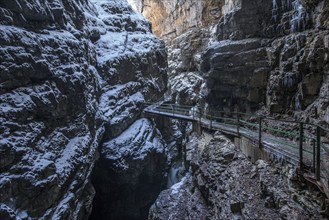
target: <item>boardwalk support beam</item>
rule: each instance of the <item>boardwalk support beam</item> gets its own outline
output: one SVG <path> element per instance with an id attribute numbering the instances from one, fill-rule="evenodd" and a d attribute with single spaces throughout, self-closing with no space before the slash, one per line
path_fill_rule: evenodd
<path id="1" fill-rule="evenodd" d="M 195 132 L 199 135 L 203 134 L 202 133 L 201 123 L 200 123 L 196 121 L 194 122 L 192 122 L 192 128 L 193 132 Z"/>

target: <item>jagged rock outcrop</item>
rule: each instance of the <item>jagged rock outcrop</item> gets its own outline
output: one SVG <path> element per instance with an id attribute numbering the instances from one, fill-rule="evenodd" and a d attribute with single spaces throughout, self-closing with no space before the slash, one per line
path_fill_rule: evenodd
<path id="1" fill-rule="evenodd" d="M 159 132 L 149 120 L 145 119 L 138 120 L 119 136 L 102 144 L 100 158 L 95 167 L 93 177 L 93 181 L 98 195 L 95 200 L 93 213 L 90 219 L 146 219 L 148 214 L 149 208 L 155 200 L 159 193 L 164 187 L 167 168 L 167 156 L 165 144 L 162 140 L 161 134 Z"/>
<path id="2" fill-rule="evenodd" d="M 0 67 L 1 95 L 0 116 L 1 120 L 0 145 L 1 152 L 0 175 L 0 219 L 55 218 L 82 218 L 90 214 L 94 191 L 90 183 L 89 178 L 93 167 L 94 155 L 103 131 L 101 118 L 97 110 L 97 101 L 100 95 L 100 89 L 97 80 L 98 74 L 95 68 L 97 63 L 94 49 L 89 40 L 90 35 L 84 31 L 86 22 L 85 11 L 96 16 L 93 6 L 85 1 L 67 1 L 65 5 L 58 1 L 39 3 L 39 1 L 2 1 L 0 5 L 1 9 L 1 32 L 0 36 L 1 48 L 1 63 Z"/>
<path id="3" fill-rule="evenodd" d="M 221 16 L 221 7 L 224 1 L 208 0 L 204 0 L 196 2 L 192 0 L 181 1 L 177 0 L 172 1 L 148 0 L 142 0 L 143 4 L 142 11 L 145 17 L 146 17 L 151 21 L 153 30 L 156 35 L 164 39 L 168 42 L 170 42 L 192 28 L 203 28 L 208 27 L 214 24 Z M 141 1 L 135 1 L 136 3 Z"/>
<path id="4" fill-rule="evenodd" d="M 125 130 L 139 117 L 142 100 L 158 99 L 166 89 L 166 51 L 162 42 L 154 37 L 150 32 L 150 24 L 139 15 L 137 15 L 125 1 L 95 1 L 96 5 L 86 0 L 24 1 L 0 1 L 0 122 L 0 219 L 86 219 L 90 213 L 95 192 L 90 182 L 90 178 L 98 148 L 105 130 L 106 137 L 113 138 Z"/>
<path id="5" fill-rule="evenodd" d="M 290 25 L 292 34 L 274 40 L 268 50 L 269 54 L 269 58 L 273 71 L 272 69 L 269 80 L 273 83 L 267 85 L 267 98 L 266 105 L 270 112 L 279 113 L 290 111 L 295 111 L 296 117 L 303 118 L 303 120 L 315 119 L 328 122 L 327 118 L 328 100 L 327 96 L 328 86 L 328 75 L 329 71 L 328 60 L 328 14 L 329 6 L 326 1 L 317 1 L 319 3 L 310 8 L 310 1 L 304 6 L 302 1 L 298 13 L 300 19 L 298 24 L 298 19 L 293 17 L 296 21 Z M 288 12 L 283 11 L 281 16 L 282 18 L 279 24 L 282 23 L 283 18 Z M 310 27 L 309 23 L 313 24 Z"/>
<path id="6" fill-rule="evenodd" d="M 94 1 L 99 12 L 102 25 L 100 38 L 96 43 L 98 66 L 102 81 L 103 94 L 100 98 L 100 110 L 106 122 L 106 128 L 105 139 L 116 137 L 131 124 L 140 117 L 140 112 L 141 106 L 144 100 L 154 101 L 159 99 L 163 94 L 166 89 L 167 83 L 167 68 L 166 51 L 164 43 L 153 36 L 150 32 L 150 24 L 139 14 L 135 13 L 125 0 L 109 4 L 99 1 Z"/>
<path id="7" fill-rule="evenodd" d="M 209 104 L 215 107 L 220 106 L 231 110 L 238 109 L 255 111 L 265 105 L 267 113 L 295 113 L 295 117 L 310 121 L 310 117 L 318 121 L 327 121 L 327 114 L 328 62 L 328 51 L 327 47 L 328 31 L 328 3 L 324 1 L 261 1 L 240 1 L 226 1 L 223 16 L 218 25 L 217 30 L 219 45 L 224 45 L 228 48 L 227 53 L 221 54 L 218 44 L 213 44 L 203 53 L 201 69 L 206 80 L 206 96 Z M 250 41 L 256 36 L 262 43 L 248 51 L 243 42 Z M 238 102 L 236 98 L 240 94 L 243 89 L 244 96 Z M 253 81 L 254 75 L 258 75 L 257 81 Z M 237 69 L 234 61 L 240 63 Z M 255 74 L 244 74 L 251 71 Z M 243 80 L 245 76 L 249 81 Z M 246 83 L 244 87 L 241 82 Z M 250 100 L 251 95 L 253 100 Z"/>
<path id="8" fill-rule="evenodd" d="M 329 72 L 328 63 L 328 46 L 329 32 L 325 31 L 316 33 L 312 32 L 298 34 L 278 39 L 274 41 L 269 49 L 269 55 L 272 62 L 272 66 L 276 68 L 271 72 L 270 79 L 271 83 L 268 83 L 267 90 L 267 106 L 270 111 L 277 113 L 284 112 L 288 110 L 292 110 L 296 111 L 305 110 L 309 116 L 324 118 L 325 111 L 327 110 L 329 100 L 327 98 L 328 84 L 328 80 L 327 76 Z"/>
<path id="9" fill-rule="evenodd" d="M 166 190 L 162 191 L 155 203 L 152 206 L 150 210 L 148 220 L 182 219 L 197 219 L 201 220 L 209 218 L 209 213 L 208 208 L 204 199 L 199 189 L 194 185 L 192 180 L 192 176 L 188 175 L 189 176 L 184 177 L 181 181 L 170 188 Z"/>
<path id="10" fill-rule="evenodd" d="M 189 144 L 191 149 L 188 157 L 190 161 L 192 177 L 188 176 L 178 183 L 169 189 L 161 193 L 159 197 L 150 210 L 149 219 L 260 219 L 325 219 L 320 215 L 321 203 L 321 197 L 314 191 L 305 187 L 304 183 L 299 181 L 293 168 L 287 165 L 283 168 L 280 163 L 277 167 L 275 163 L 269 164 L 262 160 L 258 160 L 254 165 L 225 137 L 216 133 L 213 138 L 207 138 L 198 142 L 194 137 Z"/>
<path id="11" fill-rule="evenodd" d="M 327 45 L 328 37 L 329 7 L 327 1 L 315 0 L 265 0 L 229 0 L 216 2 L 208 1 L 192 4 L 188 0 L 174 6 L 174 2 L 159 2 L 154 0 L 142 1 L 135 0 L 143 12 L 153 23 L 153 29 L 156 34 L 166 40 L 169 46 L 169 63 L 170 89 L 173 102 L 188 104 L 197 104 L 201 97 L 205 97 L 211 108 L 230 110 L 253 111 L 265 108 L 265 113 L 295 114 L 295 117 L 324 123 L 328 123 L 327 103 L 328 71 L 328 52 Z M 193 81 L 195 74 L 200 75 L 204 78 L 205 83 L 196 83 L 189 92 L 179 81 L 184 82 Z M 249 49 L 244 46 L 249 42 L 257 39 L 260 43 Z M 223 55 L 221 46 L 228 50 Z M 217 13 L 211 14 L 211 7 Z M 203 15 L 204 11 L 208 11 L 208 16 Z M 215 31 L 210 31 L 216 26 Z"/>
<path id="12" fill-rule="evenodd" d="M 173 82 L 168 84 L 169 90 L 168 96 L 172 97 L 172 102 L 184 104 L 195 104 L 199 102 L 200 98 L 200 92 L 203 82 L 199 74 L 198 67 L 200 64 L 200 54 L 212 39 L 214 32 L 214 27 L 221 15 L 221 8 L 224 1 L 205 0 L 201 1 L 177 1 L 139 0 L 128 0 L 152 22 L 152 29 L 155 34 L 165 40 L 168 46 L 169 62 L 169 71 L 168 69 L 169 82 Z M 180 81 L 183 83 L 174 83 Z"/>
<path id="13" fill-rule="evenodd" d="M 139 123 L 133 123 L 140 117 L 141 109 L 144 101 L 154 101 L 159 99 L 166 89 L 167 79 L 166 72 L 167 68 L 166 51 L 163 43 L 150 33 L 150 24 L 138 14 L 133 12 L 130 6 L 125 2 L 114 2 L 110 5 L 94 1 L 99 12 L 107 12 L 99 18 L 104 22 L 104 30 L 113 30 L 102 35 L 96 43 L 98 47 L 98 63 L 102 77 L 106 81 L 100 101 L 100 110 L 106 122 L 105 126 L 104 143 L 100 148 L 100 158 L 95 169 L 93 180 L 96 190 L 96 194 L 92 219 L 143 219 L 147 215 L 148 209 L 162 189 L 165 182 L 165 169 L 167 168 L 166 153 L 163 149 L 165 143 L 158 143 L 161 138 L 155 130 L 155 125 L 145 120 Z M 125 160 L 125 166 L 116 165 Z"/>

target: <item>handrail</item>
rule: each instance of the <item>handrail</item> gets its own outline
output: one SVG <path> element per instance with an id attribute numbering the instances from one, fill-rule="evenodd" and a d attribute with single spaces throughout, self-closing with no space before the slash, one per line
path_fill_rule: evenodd
<path id="1" fill-rule="evenodd" d="M 218 113 L 222 114 L 222 113 L 226 114 L 237 115 L 241 115 L 253 117 L 258 117 L 256 118 L 262 117 L 262 119 L 267 120 L 277 121 L 282 122 L 299 124 L 301 122 L 299 121 L 290 120 L 284 119 L 280 119 L 274 118 L 270 116 L 266 115 L 258 115 L 240 112 L 232 112 L 220 111 L 216 110 L 211 112 L 214 113 L 215 116 L 217 112 Z M 161 105 L 168 106 L 175 106 L 175 108 L 187 108 L 192 109 L 190 108 L 194 108 L 197 106 L 181 105 L 174 104 L 168 103 L 161 103 Z M 324 127 L 324 126 L 313 123 L 307 122 L 303 122 L 305 125 L 309 125 L 319 127 L 323 130 L 329 133 L 329 129 Z M 143 103 L 151 105 L 153 105 L 157 103 L 145 102 Z M 196 107 L 199 108 L 200 110 L 200 107 Z"/>
<path id="2" fill-rule="evenodd" d="M 238 112 L 234 112 L 216 111 L 212 111 L 213 115 L 203 114 L 201 115 L 205 116 L 207 116 L 206 115 L 211 117 L 220 119 L 226 117 L 220 117 L 216 116 L 216 113 L 234 115 L 242 115 L 259 118 L 261 117 L 264 120 L 269 120 L 281 122 L 299 124 L 300 122 L 301 121 L 297 121 L 282 119 L 277 119 L 269 116 L 263 115 L 255 115 L 246 113 Z M 182 109 L 191 110 L 191 109 L 196 107 L 196 106 L 181 105 L 166 103 L 161 103 L 161 106 L 175 106 L 175 109 Z M 320 125 L 308 122 L 303 122 L 305 126 L 306 125 L 310 125 L 312 126 L 319 127 L 323 130 L 329 133 L 329 129 L 326 128 Z M 157 103 L 144 102 L 144 104 L 146 104 L 150 106 L 151 106 Z M 201 108 L 199 108 L 197 107 L 199 109 Z"/>
<path id="3" fill-rule="evenodd" d="M 317 124 L 303 122 L 283 119 L 278 119 L 265 115 L 254 115 L 246 113 L 236 112 L 215 111 L 205 112 L 202 106 L 196 107 L 197 106 L 180 105 L 169 103 L 165 101 L 154 103 L 147 102 L 143 103 L 146 110 L 159 113 L 164 112 L 168 116 L 172 115 L 177 117 L 184 116 L 182 119 L 188 119 L 185 117 L 190 117 L 191 120 L 198 121 L 205 119 L 209 120 L 211 129 L 213 123 L 219 120 L 221 124 L 235 126 L 236 128 L 236 134 L 240 135 L 240 129 L 243 128 L 252 131 L 258 130 L 258 135 L 259 147 L 262 147 L 262 133 L 267 134 L 263 131 L 269 131 L 273 135 L 265 135 L 265 138 L 281 144 L 295 149 L 299 149 L 299 161 L 302 171 L 303 165 L 303 152 L 313 155 L 313 167 L 316 173 L 317 181 L 320 177 L 320 170 L 321 152 L 328 152 L 324 148 L 321 139 L 321 130 L 329 133 L 329 129 Z M 277 128 L 270 127 L 268 123 L 264 122 L 264 120 L 295 124 L 300 126 L 294 126 L 297 130 L 299 127 L 299 133 L 287 131 Z M 277 138 L 289 138 L 285 140 Z M 311 126 L 306 129 L 305 126 Z M 250 130 L 252 126 L 254 129 Z M 291 144 L 293 140 L 295 143 Z"/>

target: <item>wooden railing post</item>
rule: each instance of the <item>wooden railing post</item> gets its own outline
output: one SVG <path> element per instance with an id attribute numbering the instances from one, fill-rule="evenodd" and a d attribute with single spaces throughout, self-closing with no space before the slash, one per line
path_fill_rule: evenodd
<path id="1" fill-rule="evenodd" d="M 316 159 L 317 157 L 316 162 L 316 180 L 319 181 L 320 181 L 320 161 L 321 163 L 320 158 L 321 160 L 320 155 L 321 145 L 320 141 L 321 141 L 320 131 L 320 127 L 318 125 L 317 128 L 316 136 L 317 140 L 317 146 Z"/>
<path id="2" fill-rule="evenodd" d="M 259 122 L 259 148 L 262 148 L 262 117 L 260 117 L 258 118 Z"/>
<path id="3" fill-rule="evenodd" d="M 175 114 L 175 105 L 172 105 L 172 113 L 174 117 Z"/>
<path id="4" fill-rule="evenodd" d="M 195 111 L 193 106 L 192 109 L 192 117 L 194 121 L 195 116 L 194 115 Z"/>
<path id="5" fill-rule="evenodd" d="M 199 121 L 201 124 L 202 111 L 202 109 L 200 109 L 199 116 Z"/>
<path id="6" fill-rule="evenodd" d="M 304 135 L 303 122 L 300 122 L 299 135 L 299 162 L 300 170 L 303 171 L 303 143 Z"/>

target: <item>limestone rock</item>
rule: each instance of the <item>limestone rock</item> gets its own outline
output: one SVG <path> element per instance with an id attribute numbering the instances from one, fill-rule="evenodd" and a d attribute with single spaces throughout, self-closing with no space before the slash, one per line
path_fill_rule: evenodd
<path id="1" fill-rule="evenodd" d="M 174 185 L 169 189 L 162 191 L 156 201 L 152 206 L 150 210 L 148 220 L 156 220 L 179 219 L 198 219 L 203 220 L 208 219 L 209 215 L 205 200 L 203 198 L 199 190 L 193 184 L 191 175 L 183 178 L 180 182 Z"/>
<path id="2" fill-rule="evenodd" d="M 217 28 L 217 32 L 218 40 L 225 40 L 229 39 L 234 40 L 239 40 L 247 38 L 258 38 L 263 36 L 262 30 L 270 20 L 271 18 L 272 1 L 268 0 L 267 1 L 257 0 L 227 0 L 223 8 L 223 15 L 219 22 Z"/>
<path id="3" fill-rule="evenodd" d="M 184 33 L 191 28 L 201 27 L 205 28 L 211 26 L 218 20 L 221 15 L 221 8 L 224 2 L 225 1 L 208 0 L 204 0 L 196 2 L 191 0 L 183 1 L 168 1 L 164 2 L 159 0 L 142 0 L 144 6 L 142 10 L 145 17 L 149 18 L 152 23 L 154 33 L 167 41 L 170 41 Z"/>
<path id="4" fill-rule="evenodd" d="M 150 213 L 149 219 L 168 219 L 169 217 L 173 219 L 188 219 L 190 213 L 193 213 L 194 219 L 204 219 L 205 217 L 200 210 L 199 215 L 190 211 L 194 206 L 203 207 L 203 210 L 207 210 L 207 219 L 304 219 L 324 219 L 320 214 L 319 209 L 321 205 L 321 199 L 317 194 L 317 192 L 310 189 L 303 188 L 303 184 L 293 177 L 294 169 L 288 165 L 283 167 L 274 163 L 270 164 L 262 160 L 257 161 L 253 164 L 238 150 L 235 147 L 230 140 L 219 134 L 215 134 L 213 138 L 205 137 L 198 142 L 201 145 L 195 146 L 196 141 L 194 137 L 189 145 L 194 147 L 193 151 L 190 150 L 191 157 L 191 170 L 179 185 L 163 192 L 152 207 Z M 199 191 L 201 192 L 200 205 L 198 206 L 188 198 L 194 198 L 194 193 Z M 196 188 L 186 196 L 186 190 Z M 193 181 L 189 181 L 190 175 Z"/>
<path id="5" fill-rule="evenodd" d="M 170 88 L 172 92 L 171 97 L 174 103 L 177 103 L 185 105 L 194 105 L 199 102 L 200 98 L 201 98 L 200 94 L 200 90 L 203 84 L 203 79 L 202 77 L 197 74 L 199 73 L 188 72 L 190 73 L 184 74 L 186 73 L 182 73 L 174 77 L 173 78 L 169 83 Z"/>
<path id="6" fill-rule="evenodd" d="M 93 176 L 93 180 L 97 193 L 94 204 L 94 210 L 91 219 L 143 219 L 147 218 L 149 208 L 163 188 L 165 181 L 167 166 L 167 155 L 164 143 L 160 134 L 151 122 L 146 119 L 139 119 L 125 131 L 117 137 L 103 143 L 100 154 L 100 158 L 96 165 Z"/>
<path id="7" fill-rule="evenodd" d="M 37 218 L 84 218 L 91 213 L 91 201 L 95 193 L 90 187 L 89 177 L 92 171 L 95 151 L 103 133 L 100 116 L 97 111 L 97 97 L 100 93 L 97 81 L 98 74 L 95 70 L 96 60 L 93 46 L 86 41 L 78 23 L 87 21 L 85 17 L 76 17 L 73 13 L 82 14 L 86 12 L 96 16 L 90 4 L 81 3 L 81 7 L 76 7 L 79 2 L 69 1 L 65 4 L 57 2 L 66 18 L 65 25 L 71 26 L 71 30 L 61 29 L 62 25 L 55 21 L 51 6 L 48 2 L 36 3 L 39 1 L 2 1 L 0 5 L 2 13 L 6 18 L 2 21 L 0 42 L 1 46 L 0 71 L 0 119 L 1 123 L 0 142 L 0 192 L 1 216 L 18 219 Z M 80 33 L 83 39 L 78 39 L 75 33 Z"/>
<path id="8" fill-rule="evenodd" d="M 169 68 L 168 72 L 169 80 L 169 89 L 168 96 L 172 97 L 172 101 L 181 104 L 195 105 L 200 102 L 200 91 L 204 86 L 200 79 L 199 69 L 200 65 L 200 54 L 203 49 L 206 48 L 209 42 L 213 41 L 215 25 L 222 13 L 221 8 L 225 1 L 206 0 L 198 1 L 173 1 L 145 0 L 131 0 L 132 4 L 135 4 L 141 11 L 152 23 L 152 29 L 155 34 L 165 40 L 168 46 L 169 62 Z"/>
<path id="9" fill-rule="evenodd" d="M 206 82 L 208 93 L 206 96 L 207 101 L 218 110 L 218 108 L 231 110 L 244 111 L 257 108 L 258 104 L 265 101 L 265 94 L 267 82 L 267 78 L 269 74 L 269 64 L 266 58 L 266 51 L 265 44 L 267 42 L 260 39 L 245 39 L 247 40 L 235 41 L 223 41 L 207 49 L 202 56 L 201 70 Z"/>
<path id="10" fill-rule="evenodd" d="M 100 143 L 106 126 L 106 136 L 118 135 L 132 124 L 140 114 L 141 101 L 146 100 L 155 100 L 162 95 L 166 88 L 166 51 L 162 42 L 153 36 L 150 31 L 150 23 L 135 13 L 125 1 L 94 1 L 97 5 L 85 0 L 23 1 L 0 1 L 0 89 L 0 218 L 33 219 L 86 219 L 90 214 L 95 191 L 90 183 L 90 178 L 96 157 L 96 150 Z"/>
<path id="11" fill-rule="evenodd" d="M 327 82 L 323 76 L 328 71 L 325 62 L 326 58 L 328 52 L 325 45 L 325 36 L 329 33 L 325 32 L 320 33 L 307 34 L 300 34 L 279 39 L 272 43 L 272 53 L 276 54 L 277 57 L 273 64 L 280 67 L 271 72 L 270 76 L 271 84 L 268 84 L 267 89 L 267 106 L 271 112 L 277 113 L 286 111 L 289 109 L 297 111 L 309 109 L 313 106 L 322 106 L 327 102 L 324 94 L 325 89 L 327 86 Z M 323 112 L 318 112 L 320 117 L 323 118 Z"/>

